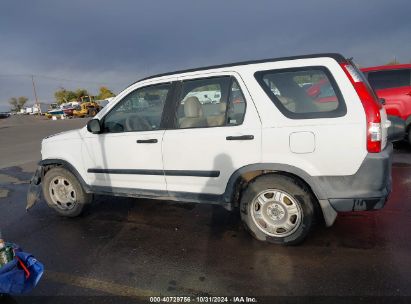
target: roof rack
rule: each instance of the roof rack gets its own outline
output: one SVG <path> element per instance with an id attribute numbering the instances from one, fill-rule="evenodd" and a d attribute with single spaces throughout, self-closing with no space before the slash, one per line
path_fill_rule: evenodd
<path id="1" fill-rule="evenodd" d="M 324 57 L 329 57 L 335 59 L 339 63 L 343 62 L 346 60 L 341 54 L 335 53 L 319 53 L 317 54 L 303 55 L 297 56 L 283 57 L 267 59 L 258 60 L 254 60 L 225 64 L 210 66 L 196 68 L 192 68 L 183 70 L 158 74 L 143 78 L 133 83 L 134 84 L 138 82 L 159 77 L 167 76 L 169 75 L 185 73 L 204 70 L 221 68 L 246 65 L 280 61 L 302 59 Z"/>

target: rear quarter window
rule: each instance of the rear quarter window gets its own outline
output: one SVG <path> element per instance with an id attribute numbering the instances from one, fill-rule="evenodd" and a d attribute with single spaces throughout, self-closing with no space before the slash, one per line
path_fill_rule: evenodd
<path id="1" fill-rule="evenodd" d="M 398 70 L 390 70 L 384 71 L 368 72 L 368 80 L 374 90 L 402 87 L 411 86 L 411 69 L 400 69 Z"/>
<path id="2" fill-rule="evenodd" d="M 340 117 L 346 115 L 346 106 L 337 84 L 329 71 L 325 67 L 320 66 L 316 67 L 306 67 L 264 71 L 260 71 L 255 74 L 256 79 L 266 93 L 281 112 L 286 116 L 293 119 L 304 119 L 325 118 Z"/>

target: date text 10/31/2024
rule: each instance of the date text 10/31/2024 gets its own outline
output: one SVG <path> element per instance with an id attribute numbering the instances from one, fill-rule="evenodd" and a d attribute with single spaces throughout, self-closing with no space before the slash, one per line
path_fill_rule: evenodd
<path id="1" fill-rule="evenodd" d="M 194 297 L 186 296 L 180 296 L 182 297 L 174 296 L 165 296 L 161 297 L 150 297 L 150 303 L 207 303 L 259 303 L 255 297 L 245 297 L 241 296 L 233 297 L 226 297 L 198 296 Z"/>

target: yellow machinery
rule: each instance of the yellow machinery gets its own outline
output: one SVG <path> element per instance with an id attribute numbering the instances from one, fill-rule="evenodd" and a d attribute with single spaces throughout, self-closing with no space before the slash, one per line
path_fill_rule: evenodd
<path id="1" fill-rule="evenodd" d="M 80 104 L 78 108 L 73 111 L 73 116 L 78 117 L 93 117 L 100 111 L 100 107 L 97 103 L 93 102 L 84 102 Z"/>

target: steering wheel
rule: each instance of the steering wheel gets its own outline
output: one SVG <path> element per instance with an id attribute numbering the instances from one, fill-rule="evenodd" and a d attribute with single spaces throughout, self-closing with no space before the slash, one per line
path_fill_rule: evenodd
<path id="1" fill-rule="evenodd" d="M 129 116 L 128 116 L 125 121 L 126 130 L 129 131 L 147 131 L 152 130 L 152 127 L 148 121 L 144 118 L 137 114 L 133 114 Z"/>

